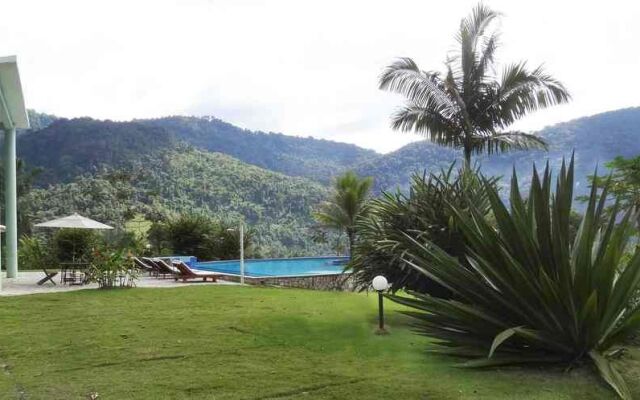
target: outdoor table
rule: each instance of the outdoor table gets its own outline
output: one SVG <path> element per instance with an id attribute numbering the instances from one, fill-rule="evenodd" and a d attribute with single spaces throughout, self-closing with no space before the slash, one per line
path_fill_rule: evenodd
<path id="1" fill-rule="evenodd" d="M 60 266 L 61 283 L 63 284 L 67 283 L 73 285 L 82 285 L 86 282 L 88 266 L 91 264 L 83 262 L 71 262 L 69 263 L 61 263 Z"/>

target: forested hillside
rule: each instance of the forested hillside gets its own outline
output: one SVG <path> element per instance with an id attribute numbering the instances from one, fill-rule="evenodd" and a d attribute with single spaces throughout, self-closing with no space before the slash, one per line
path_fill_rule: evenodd
<path id="1" fill-rule="evenodd" d="M 20 223 L 25 231 L 32 222 L 77 211 L 120 227 L 136 214 L 143 214 L 150 220 L 160 220 L 175 212 L 202 212 L 233 223 L 243 218 L 255 229 L 261 254 L 273 256 L 327 254 L 331 252 L 328 245 L 313 241 L 311 210 L 328 194 L 328 183 L 333 176 L 346 169 L 354 169 L 361 175 L 373 177 L 377 191 L 405 187 L 412 172 L 443 168 L 460 157 L 457 151 L 424 142 L 413 143 L 389 154 L 382 155 L 350 145 L 314 139 L 247 131 L 213 118 L 174 117 L 130 122 L 99 121 L 88 118 L 67 120 L 44 114 L 30 113 L 33 125 L 43 127 L 20 133 L 18 140 L 18 155 L 24 162 L 20 186 Z M 549 152 L 519 152 L 477 159 L 486 175 L 509 175 L 514 164 L 521 174 L 521 182 L 526 186 L 532 162 L 542 164 L 547 160 L 555 167 L 575 149 L 577 194 L 583 194 L 587 187 L 587 177 L 595 167 L 619 155 L 629 157 L 640 154 L 640 108 L 633 108 L 601 114 L 548 127 L 539 133 L 550 144 Z M 30 180 L 36 188 L 26 195 Z M 35 167 L 40 172 L 32 176 Z"/>
<path id="2" fill-rule="evenodd" d="M 329 252 L 328 248 L 311 240 L 312 208 L 327 195 L 327 189 L 319 184 L 300 178 L 290 177 L 243 163 L 227 155 L 202 151 L 189 147 L 181 146 L 174 149 L 164 150 L 135 159 L 129 164 L 117 170 L 106 169 L 94 174 L 86 174 L 75 178 L 72 182 L 55 184 L 45 189 L 32 190 L 23 204 L 29 205 L 32 220 L 40 221 L 74 212 L 78 212 L 120 227 L 136 214 L 143 214 L 150 220 L 161 220 L 175 213 L 203 213 L 230 224 L 236 224 L 243 220 L 256 232 L 257 253 L 264 256 L 300 255 Z"/>
<path id="3" fill-rule="evenodd" d="M 334 176 L 358 163 L 378 157 L 377 153 L 353 145 L 325 140 L 290 136 L 274 133 L 257 132 L 241 129 L 233 125 L 212 117 L 183 117 L 177 116 L 150 120 L 140 120 L 139 122 L 149 126 L 165 128 L 177 138 L 205 150 L 228 154 L 244 162 L 289 175 L 305 177 L 326 183 Z"/>
<path id="4" fill-rule="evenodd" d="M 67 182 L 80 175 L 88 173 L 96 173 L 103 167 L 116 168 L 126 165 L 140 157 L 158 150 L 170 148 L 177 144 L 167 130 L 134 122 L 99 121 L 88 118 L 72 119 L 73 120 L 62 119 L 56 120 L 44 129 L 24 133 L 18 137 L 17 146 L 18 157 L 26 161 L 29 166 L 43 168 L 36 183 L 43 185 Z"/>
<path id="5" fill-rule="evenodd" d="M 575 163 L 578 195 L 584 193 L 587 188 L 587 176 L 593 173 L 597 164 L 601 165 L 619 155 L 627 157 L 637 156 L 640 152 L 640 108 L 629 108 L 577 119 L 548 127 L 537 133 L 546 140 L 549 146 L 549 152 L 538 151 L 516 152 L 499 155 L 476 157 L 485 174 L 509 176 L 514 165 L 522 178 L 521 184 L 527 185 L 533 161 L 541 166 L 547 161 L 554 167 L 558 168 L 563 157 L 570 157 L 575 150 L 576 164 Z M 376 191 L 407 187 L 410 175 L 415 171 L 432 171 L 460 159 L 460 152 L 447 148 L 440 147 L 425 141 L 410 144 L 396 151 L 356 166 L 356 172 L 376 177 Z"/>

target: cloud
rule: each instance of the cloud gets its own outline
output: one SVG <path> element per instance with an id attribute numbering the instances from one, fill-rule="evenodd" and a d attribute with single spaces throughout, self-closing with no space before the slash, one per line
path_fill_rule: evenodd
<path id="1" fill-rule="evenodd" d="M 28 107 L 65 116 L 89 116 L 122 120 L 176 114 L 214 115 L 246 128 L 346 141 L 381 151 L 390 151 L 417 137 L 390 131 L 389 116 L 402 102 L 399 97 L 377 90 L 377 79 L 382 69 L 397 56 L 413 56 L 424 69 L 441 69 L 459 20 L 472 8 L 476 1 L 440 2 L 435 9 L 432 2 L 407 0 L 385 1 L 224 1 L 186 0 L 86 1 L 2 0 L 3 15 L 12 15 L 0 22 L 0 54 L 18 54 Z M 575 98 L 571 104 L 538 113 L 517 124 L 517 129 L 534 130 L 551 123 L 616 108 L 640 105 L 631 88 L 640 87 L 640 53 L 632 51 L 640 34 L 639 5 L 622 0 L 581 2 L 579 15 L 574 3 L 543 0 L 533 3 L 499 0 L 486 2 L 504 13 L 500 62 L 527 60 L 533 65 L 544 63 L 549 72 L 566 83 Z"/>

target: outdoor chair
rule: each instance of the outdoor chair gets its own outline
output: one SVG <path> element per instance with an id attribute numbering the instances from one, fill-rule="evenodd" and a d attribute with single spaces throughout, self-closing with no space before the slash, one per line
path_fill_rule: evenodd
<path id="1" fill-rule="evenodd" d="M 143 258 L 142 260 L 150 264 L 155 266 L 157 271 L 157 276 L 162 275 L 163 278 L 171 277 L 175 277 L 179 272 L 177 269 L 171 266 L 161 259 L 157 258 L 154 259 L 150 258 Z"/>
<path id="2" fill-rule="evenodd" d="M 148 273 L 150 277 L 151 276 L 158 276 L 158 271 L 154 264 L 148 263 L 136 257 L 133 257 L 133 260 L 136 266 L 141 270 Z"/>
<path id="3" fill-rule="evenodd" d="M 53 278 L 58 275 L 59 271 L 50 271 L 45 267 L 42 268 L 43 273 L 44 271 L 45 277 L 38 281 L 37 285 L 41 286 L 48 281 L 49 281 L 54 285 L 56 285 L 55 280 L 54 282 Z"/>
<path id="4" fill-rule="evenodd" d="M 175 280 L 182 279 L 183 283 L 184 282 L 188 281 L 186 280 L 201 279 L 206 282 L 209 277 L 212 282 L 216 282 L 218 277 L 220 277 L 220 274 L 212 273 L 212 272 L 193 269 L 183 262 L 181 261 L 174 261 L 174 266 L 180 271 L 180 275 L 175 277 Z"/>

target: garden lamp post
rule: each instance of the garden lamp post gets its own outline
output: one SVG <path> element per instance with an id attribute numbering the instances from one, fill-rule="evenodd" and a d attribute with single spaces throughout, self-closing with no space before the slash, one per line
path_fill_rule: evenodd
<path id="1" fill-rule="evenodd" d="M 383 296 L 383 291 L 388 289 L 389 285 L 387 280 L 383 275 L 379 275 L 374 278 L 372 282 L 372 286 L 378 293 L 379 317 L 379 325 L 377 333 L 380 334 L 385 334 L 388 332 L 385 330 L 384 323 Z"/>
<path id="2" fill-rule="evenodd" d="M 241 223 L 238 230 L 239 232 L 240 257 L 240 284 L 244 284 L 245 271 L 244 268 L 244 225 L 245 224 Z M 237 230 L 234 228 L 230 228 L 226 230 L 231 232 Z"/>

